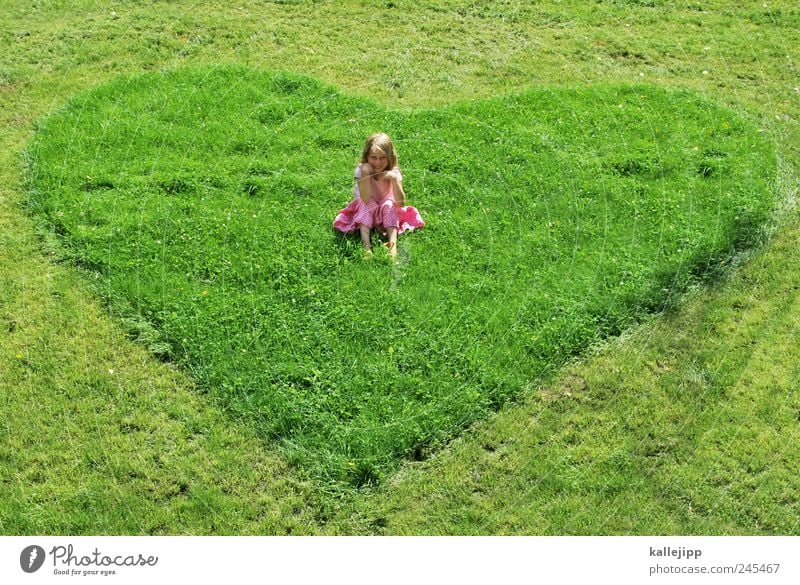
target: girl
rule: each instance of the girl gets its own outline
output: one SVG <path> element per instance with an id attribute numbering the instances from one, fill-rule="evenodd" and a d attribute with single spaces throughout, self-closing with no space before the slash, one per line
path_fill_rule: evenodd
<path id="1" fill-rule="evenodd" d="M 398 233 L 423 227 L 424 223 L 417 209 L 411 206 L 404 207 L 405 195 L 402 185 L 402 177 L 397 162 L 397 156 L 391 140 L 386 134 L 378 133 L 370 136 L 366 141 L 360 161 L 355 170 L 354 200 L 344 209 L 339 212 L 333 224 L 334 229 L 347 233 L 359 230 L 367 255 L 372 255 L 370 234 L 373 227 L 388 238 L 387 246 L 390 256 L 396 257 L 397 253 L 396 241 Z"/>

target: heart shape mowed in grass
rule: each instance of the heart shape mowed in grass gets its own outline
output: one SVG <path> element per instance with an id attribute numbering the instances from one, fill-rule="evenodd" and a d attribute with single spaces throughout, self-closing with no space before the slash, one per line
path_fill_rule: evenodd
<path id="1" fill-rule="evenodd" d="M 69 257 L 99 274 L 102 295 L 155 351 L 185 366 L 200 384 L 283 446 L 288 456 L 322 479 L 373 483 L 401 457 L 437 446 L 596 340 L 618 332 L 668 302 L 690 282 L 757 238 L 772 207 L 776 160 L 770 144 L 736 115 L 695 95 L 643 86 L 548 89 L 422 111 L 395 111 L 298 75 L 224 67 L 153 73 L 119 79 L 75 98 L 43 123 L 29 149 L 29 205 L 64 241 Z M 330 229 L 333 216 L 351 197 L 353 168 L 367 134 L 382 130 L 394 137 L 410 203 L 420 208 L 428 227 L 400 238 L 401 263 L 363 262 L 359 238 L 339 237 Z"/>

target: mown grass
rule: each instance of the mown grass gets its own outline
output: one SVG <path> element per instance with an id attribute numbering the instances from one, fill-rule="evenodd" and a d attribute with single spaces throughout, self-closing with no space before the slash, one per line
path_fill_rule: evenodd
<path id="1" fill-rule="evenodd" d="M 435 3 L 384 3 L 240 3 L 223 11 L 202 3 L 113 3 L 6 2 L 0 26 L 0 119 L 4 126 L 0 153 L 1 291 L 0 391 L 0 529 L 5 533 L 284 533 L 288 532 L 489 533 L 799 533 L 797 426 L 797 319 L 791 305 L 799 272 L 793 251 L 798 234 L 794 206 L 800 145 L 798 116 L 798 14 L 792 3 L 665 2 L 654 6 L 615 2 L 481 3 L 443 0 Z M 534 388 L 487 423 L 476 427 L 428 462 L 412 463 L 375 493 L 344 495 L 304 484 L 261 442 L 206 395 L 201 401 L 189 382 L 124 341 L 118 327 L 72 270 L 55 263 L 20 210 L 21 153 L 32 135 L 35 121 L 76 95 L 126 72 L 223 62 L 304 73 L 392 107 L 423 108 L 516 91 L 522 85 L 639 82 L 695 90 L 735 109 L 778 145 L 782 223 L 763 252 L 739 267 L 715 290 L 703 289 L 666 318 L 659 318 L 558 375 L 542 389 Z M 652 435 L 681 444 L 674 456 L 635 456 L 634 465 L 598 480 L 591 457 L 622 437 L 632 446 Z M 601 419 L 587 405 L 568 435 L 559 430 L 557 415 L 540 433 L 532 433 L 546 404 L 537 396 L 561 396 L 560 413 L 575 412 L 582 378 L 590 395 L 599 385 L 611 389 Z M 662 393 L 717 396 L 698 404 L 706 415 L 680 419 L 667 402 L 646 411 L 646 423 L 624 429 L 613 424 Z M 137 433 L 120 433 L 120 412 L 138 412 L 142 423 Z M 142 480 L 133 482 L 113 461 L 135 463 Z M 571 445 L 585 445 L 581 459 L 568 459 Z M 178 412 L 168 424 L 157 412 Z"/>
<path id="2" fill-rule="evenodd" d="M 734 281 L 692 292 L 678 311 L 614 340 L 595 355 L 569 365 L 558 379 L 532 391 L 524 402 L 503 410 L 428 461 L 405 469 L 379 490 L 337 512 L 329 525 L 337 532 L 428 534 L 681 534 L 797 534 L 799 502 L 796 477 L 800 469 L 798 368 L 800 319 L 797 312 L 797 255 L 792 253 L 798 233 L 796 228 L 775 240 L 770 250 L 753 256 Z M 774 358 L 778 346 L 781 359 Z"/>
<path id="3" fill-rule="evenodd" d="M 326 480 L 376 483 L 397 457 L 428 452 L 599 338 L 624 330 L 652 308 L 662 308 L 694 278 L 714 271 L 741 247 L 755 244 L 773 207 L 776 166 L 770 145 L 736 116 L 694 96 L 644 87 L 544 90 L 418 112 L 394 112 L 362 98 L 349 97 L 307 78 L 235 68 L 213 68 L 125 78 L 76 98 L 46 121 L 29 151 L 29 209 L 46 217 L 46 227 L 67 242 L 67 257 L 99 276 L 99 290 L 152 350 L 188 368 L 200 385 L 255 422 L 260 435 L 280 441 L 290 457 Z M 395 139 L 407 172 L 406 190 L 426 211 L 430 227 L 401 241 L 402 264 L 393 266 L 364 263 L 359 239 L 334 237 L 329 222 L 350 196 L 352 168 L 364 135 L 386 128 Z"/>

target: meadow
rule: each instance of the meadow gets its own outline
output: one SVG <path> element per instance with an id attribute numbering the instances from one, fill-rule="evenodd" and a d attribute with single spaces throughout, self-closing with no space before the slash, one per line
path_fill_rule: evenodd
<path id="1" fill-rule="evenodd" d="M 94 275 L 99 291 L 155 353 L 184 366 L 205 390 L 220 395 L 233 411 L 253 419 L 260 436 L 279 441 L 290 460 L 314 468 L 320 479 L 374 485 L 395 458 L 434 449 L 590 344 L 627 328 L 649 309 L 662 308 L 696 276 L 705 276 L 743 247 L 755 244 L 774 204 L 775 160 L 769 144 L 732 114 L 685 94 L 670 95 L 647 87 L 569 91 L 548 90 L 415 113 L 382 111 L 378 103 L 346 97 L 307 78 L 232 68 L 176 72 L 123 79 L 78 98 L 47 120 L 28 152 L 30 211 L 45 215 L 44 230 L 67 241 L 65 256 Z M 390 267 L 364 262 L 360 238 L 336 238 L 330 228 L 331 218 L 351 194 L 353 158 L 366 134 L 388 127 L 409 166 L 407 188 L 429 213 L 428 229 L 402 239 L 403 263 Z"/>
<path id="2" fill-rule="evenodd" d="M 12 129 L 4 174 L 4 365 L 3 493 L 0 522 L 4 532 L 203 533 L 797 533 L 797 421 L 796 316 L 791 305 L 798 272 L 792 269 L 797 88 L 791 86 L 796 13 L 789 9 L 668 6 L 657 3 L 540 4 L 459 2 L 418 5 L 351 3 L 243 4 L 221 16 L 209 7 L 187 11 L 179 5 L 12 5 L 2 38 L 10 47 L 2 72 L 3 114 Z M 388 125 L 397 140 L 409 192 L 430 226 L 401 239 L 401 263 L 363 262 L 357 241 L 330 232 L 331 213 L 346 202 L 359 142 L 377 124 Z M 363 46 L 347 40 L 353 28 L 379 23 L 392 23 Z M 388 334 L 374 318 L 379 294 L 378 311 L 396 310 L 400 327 Z"/>

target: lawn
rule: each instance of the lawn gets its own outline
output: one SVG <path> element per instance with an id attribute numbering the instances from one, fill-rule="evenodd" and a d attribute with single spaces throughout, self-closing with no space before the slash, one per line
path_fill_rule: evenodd
<path id="1" fill-rule="evenodd" d="M 0 524 L 7 533 L 51 532 L 164 533 L 408 532 L 455 533 L 797 533 L 796 369 L 776 353 L 797 351 L 791 296 L 799 274 L 791 259 L 797 90 L 791 85 L 797 12 L 786 8 L 642 5 L 638 3 L 558 4 L 436 3 L 409 11 L 402 1 L 374 9 L 355 3 L 243 4 L 221 16 L 205 5 L 189 13 L 174 5 L 65 8 L 13 5 L 1 36 L 10 48 L 1 72 L 8 151 L 4 168 L 4 376 L 4 481 Z M 356 240 L 337 239 L 329 229 L 332 213 L 346 202 L 359 142 L 377 123 L 389 126 L 398 143 L 410 198 L 430 224 L 421 232 L 401 238 L 401 265 L 361 261 Z M 388 334 L 368 320 L 376 293 L 398 313 L 400 327 Z M 353 41 L 352 29 L 392 22 L 363 46 Z M 700 276 L 707 284 L 681 295 Z"/>
<path id="2" fill-rule="evenodd" d="M 733 114 L 685 93 L 668 94 L 645 86 L 583 90 L 544 90 L 415 113 L 383 111 L 377 103 L 344 96 L 307 78 L 224 67 L 121 79 L 77 99 L 45 122 L 28 153 L 30 211 L 44 215 L 44 228 L 67 241 L 66 257 L 94 274 L 101 295 L 154 352 L 185 367 L 204 389 L 221 397 L 233 411 L 252 418 L 261 437 L 279 440 L 290 459 L 312 468 L 325 481 L 376 484 L 395 458 L 438 447 L 593 342 L 626 329 L 649 310 L 661 309 L 696 277 L 708 276 L 742 247 L 755 245 L 773 207 L 776 166 L 770 145 Z M 403 238 L 401 265 L 365 263 L 359 238 L 339 238 L 330 231 L 331 218 L 349 192 L 353 160 L 364 136 L 388 127 L 410 168 L 406 188 L 430 215 L 426 231 Z"/>

